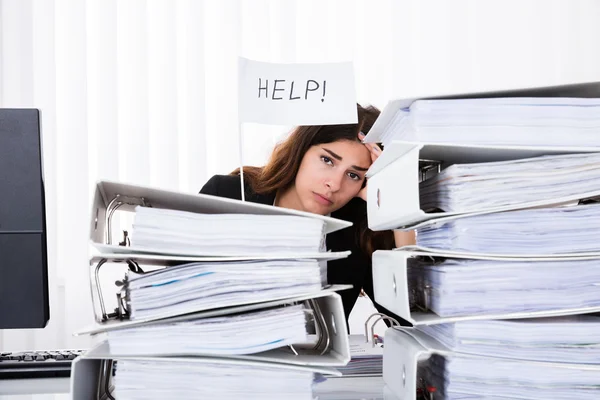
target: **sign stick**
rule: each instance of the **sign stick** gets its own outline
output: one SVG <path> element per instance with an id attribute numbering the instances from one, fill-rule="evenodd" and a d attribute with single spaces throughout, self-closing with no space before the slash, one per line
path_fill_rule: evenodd
<path id="1" fill-rule="evenodd" d="M 239 147 L 240 169 L 240 174 L 241 196 L 241 200 L 245 202 L 245 188 L 244 184 L 243 165 L 244 165 L 243 160 L 243 133 L 242 129 L 243 123 L 239 122 Z"/>

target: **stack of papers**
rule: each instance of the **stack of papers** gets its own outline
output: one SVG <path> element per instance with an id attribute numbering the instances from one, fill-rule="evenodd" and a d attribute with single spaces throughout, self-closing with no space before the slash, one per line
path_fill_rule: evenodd
<path id="1" fill-rule="evenodd" d="M 386 184 L 407 187 L 405 203 L 399 196 L 402 191 L 393 192 L 393 200 L 406 204 L 407 212 L 382 207 L 385 196 L 378 190 L 372 197 L 377 201 L 374 226 L 398 226 L 416 229 L 416 245 L 380 255 L 376 279 L 382 305 L 385 301 L 414 322 L 415 328 L 399 328 L 386 332 L 384 380 L 401 398 L 415 398 L 408 388 L 416 387 L 435 399 L 600 399 L 600 317 L 591 315 L 600 309 L 600 102 L 600 98 L 526 97 L 486 98 L 397 101 L 390 108 L 411 104 L 380 123 L 369 141 L 379 140 L 391 149 L 381 169 L 372 174 L 382 190 Z M 408 165 L 418 166 L 421 178 L 407 175 L 402 182 L 390 182 Z M 598 85 L 577 87 L 585 97 L 598 91 Z M 444 168 L 437 175 L 434 166 Z M 532 91 L 533 96 L 546 91 Z"/>
<path id="2" fill-rule="evenodd" d="M 577 253 L 600 253 L 600 223 L 600 203 L 567 207 L 530 209 L 470 216 L 436 223 L 417 229 L 417 245 L 426 248 L 473 254 L 510 255 L 532 256 L 537 255 L 571 255 Z"/>
<path id="3" fill-rule="evenodd" d="M 263 352 L 285 346 L 307 342 L 307 334 L 305 310 L 302 304 L 255 312 L 211 318 L 195 319 L 179 322 L 167 322 L 112 331 L 108 333 L 108 341 L 111 351 L 121 355 L 188 355 L 211 356 L 245 355 Z"/>
<path id="4" fill-rule="evenodd" d="M 210 309 L 228 307 L 241 304 L 255 303 L 317 292 L 321 289 L 321 274 L 319 262 L 311 259 L 299 260 L 289 260 L 233 262 L 194 263 L 173 267 L 145 274 L 129 273 L 127 291 L 130 302 L 130 319 L 154 319 Z"/>
<path id="5" fill-rule="evenodd" d="M 349 222 L 315 214 L 213 196 L 189 194 L 123 184 L 102 182 L 97 186 L 92 211 L 90 238 L 100 253 L 93 256 L 90 263 L 90 281 L 97 324 L 78 333 L 102 336 L 101 343 L 77 359 L 73 366 L 73 391 L 78 398 L 161 399 L 313 399 L 313 384 L 328 375 L 342 376 L 335 368 L 349 363 L 350 355 L 342 298 L 334 291 L 348 289 L 351 285 L 328 285 L 325 281 L 327 260 L 346 257 L 350 252 L 327 252 L 324 234 L 350 226 Z M 118 246 L 112 243 L 115 215 L 133 212 L 133 223 Z M 106 293 L 100 273 L 116 265 L 126 270 L 124 278 L 116 281 L 113 293 Z M 116 294 L 116 305 L 105 301 Z"/>
<path id="6" fill-rule="evenodd" d="M 392 395 L 386 388 L 382 378 L 373 376 L 365 377 L 352 376 L 350 379 L 344 377 L 338 378 L 328 379 L 315 385 L 314 391 L 316 400 L 401 400 Z"/>
<path id="7" fill-rule="evenodd" d="M 463 356 L 457 354 L 447 358 L 434 354 L 430 359 L 427 367 L 421 371 L 427 383 L 437 388 L 436 394 L 439 398 L 455 400 L 472 398 L 477 399 L 501 398 L 514 399 L 537 399 L 570 400 L 576 399 L 597 400 L 600 393 L 599 382 L 600 369 L 579 364 L 539 363 L 520 360 Z"/>
<path id="8" fill-rule="evenodd" d="M 463 321 L 454 323 L 418 326 L 414 328 L 429 335 L 451 350 L 462 353 L 475 355 L 536 361 L 589 364 L 600 364 L 600 317 L 588 315 L 553 318 L 543 318 L 516 320 L 480 321 Z"/>
<path id="9" fill-rule="evenodd" d="M 447 259 L 437 263 L 425 261 L 409 267 L 408 275 L 410 280 L 409 286 L 414 288 L 418 292 L 427 288 L 428 296 L 427 309 L 442 317 L 545 311 L 552 310 L 565 310 L 600 306 L 600 259 L 585 260 L 531 261 L 508 261 L 469 259 Z"/>
<path id="10" fill-rule="evenodd" d="M 519 97 L 514 98 L 443 99 L 435 100 L 418 100 L 413 102 L 410 107 L 399 110 L 382 135 L 382 144 L 387 145 L 393 140 L 416 142 L 448 143 L 504 146 L 516 145 L 521 146 L 548 146 L 565 147 L 569 146 L 600 147 L 600 99 L 592 98 L 535 98 Z"/>
<path id="11" fill-rule="evenodd" d="M 115 398 L 132 400 L 201 399 L 237 400 L 241 399 L 256 400 L 312 400 L 313 372 L 299 369 L 287 369 L 275 366 L 269 367 L 255 365 L 187 362 L 180 360 L 165 359 L 154 359 L 150 361 L 136 360 L 119 360 L 114 378 Z"/>
<path id="12" fill-rule="evenodd" d="M 420 204 L 423 211 L 470 212 L 490 208 L 496 208 L 525 203 L 537 202 L 541 199 L 581 198 L 590 197 L 590 192 L 600 187 L 600 153 L 588 153 L 584 154 L 550 155 L 532 158 L 507 161 L 466 164 L 453 164 L 437 175 L 420 183 Z M 596 190 L 593 196 L 600 196 L 600 190 Z"/>
<path id="13" fill-rule="evenodd" d="M 325 222 L 320 219 L 289 215 L 220 214 L 206 214 L 138 206 L 135 210 L 135 214 L 131 236 L 131 246 L 137 250 L 157 252 L 164 254 L 171 254 L 197 256 L 237 256 L 318 253 L 324 240 Z"/>
<path id="14" fill-rule="evenodd" d="M 367 342 L 364 335 L 349 335 L 351 359 L 350 362 L 345 366 L 338 368 L 344 376 L 376 375 L 378 376 L 382 375 L 383 365 L 383 348 L 377 345 L 373 346 L 371 341 Z"/>

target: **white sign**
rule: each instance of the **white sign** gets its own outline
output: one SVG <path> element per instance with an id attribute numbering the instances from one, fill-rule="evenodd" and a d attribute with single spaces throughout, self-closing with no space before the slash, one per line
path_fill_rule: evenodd
<path id="1" fill-rule="evenodd" d="M 307 64 L 285 64 L 261 62 L 239 58 L 239 123 L 249 122 L 278 125 L 324 125 L 357 123 L 357 107 L 353 66 L 352 62 Z"/>

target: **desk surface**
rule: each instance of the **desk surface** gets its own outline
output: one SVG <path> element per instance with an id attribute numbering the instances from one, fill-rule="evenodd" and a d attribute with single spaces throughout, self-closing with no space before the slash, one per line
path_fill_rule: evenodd
<path id="1" fill-rule="evenodd" d="M 331 378 L 315 386 L 315 395 L 318 395 L 320 400 L 380 400 L 389 399 L 389 397 L 384 395 L 384 384 L 381 377 L 348 377 L 344 378 Z M 68 378 L 51 378 L 45 379 L 0 380 L 0 400 L 70 400 L 70 396 L 69 392 L 70 384 Z"/>

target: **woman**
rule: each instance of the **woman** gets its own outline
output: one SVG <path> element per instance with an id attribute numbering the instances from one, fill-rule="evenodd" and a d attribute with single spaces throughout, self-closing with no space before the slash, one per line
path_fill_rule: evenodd
<path id="1" fill-rule="evenodd" d="M 340 292 L 347 320 L 361 289 L 373 300 L 373 290 L 371 254 L 378 249 L 390 249 L 394 247 L 412 243 L 414 239 L 410 234 L 398 232 L 395 239 L 391 231 L 379 232 L 370 231 L 367 227 L 366 194 L 366 171 L 382 151 L 377 145 L 364 144 L 360 141 L 370 129 L 380 113 L 375 107 L 365 108 L 358 106 L 358 124 L 318 126 L 300 126 L 293 131 L 286 140 L 277 145 L 268 163 L 263 167 L 244 167 L 245 199 L 248 201 L 315 213 L 352 222 L 354 226 L 326 235 L 326 250 L 337 251 L 351 250 L 351 255 L 347 258 L 328 262 L 328 284 L 353 284 L 353 289 Z M 201 193 L 241 200 L 239 169 L 227 176 L 219 175 L 213 176 L 202 189 Z M 388 310 L 376 304 L 378 311 L 393 316 Z"/>

